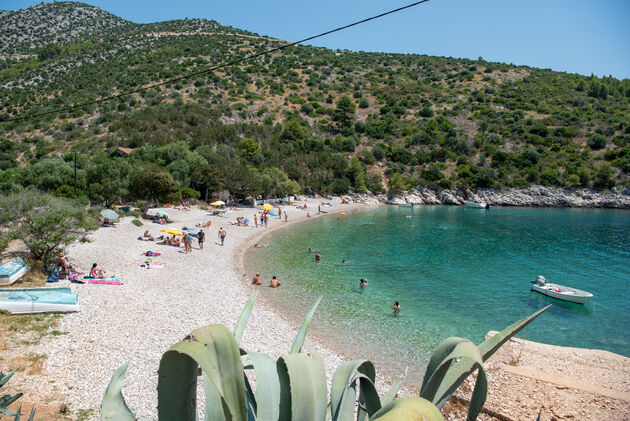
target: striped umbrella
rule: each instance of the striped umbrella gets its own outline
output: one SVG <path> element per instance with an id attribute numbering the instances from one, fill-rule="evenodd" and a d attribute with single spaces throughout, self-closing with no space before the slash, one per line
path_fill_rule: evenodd
<path id="1" fill-rule="evenodd" d="M 114 211 L 110 209 L 103 209 L 100 213 L 101 216 L 107 219 L 114 220 L 119 218 L 119 215 Z"/>

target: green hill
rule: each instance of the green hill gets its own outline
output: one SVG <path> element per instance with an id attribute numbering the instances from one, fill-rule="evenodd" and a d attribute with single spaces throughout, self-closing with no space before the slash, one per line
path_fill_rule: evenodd
<path id="1" fill-rule="evenodd" d="M 353 52 L 302 46 L 291 47 L 241 63 L 87 107 L 31 118 L 35 114 L 130 91 L 280 46 L 287 42 L 220 25 L 213 21 L 190 19 L 138 25 L 82 3 L 58 2 L 0 14 L 0 56 L 0 189 L 6 192 L 30 185 L 66 196 L 73 181 L 72 152 L 79 152 L 79 188 L 94 200 L 106 200 L 97 190 L 103 168 L 116 168 L 120 184 L 116 200 L 135 197 L 127 182 L 134 172 L 154 165 L 168 171 L 180 186 L 206 193 L 226 188 L 237 195 L 392 190 L 410 189 L 420 185 L 443 188 L 526 187 L 530 185 L 607 188 L 627 185 L 630 172 L 630 80 L 590 77 L 485 61 L 411 55 Z M 136 149 L 123 160 L 109 155 L 119 147 Z"/>

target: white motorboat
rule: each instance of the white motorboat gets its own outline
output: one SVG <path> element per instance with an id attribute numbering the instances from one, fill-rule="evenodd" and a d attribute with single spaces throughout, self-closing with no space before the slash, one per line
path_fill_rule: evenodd
<path id="1" fill-rule="evenodd" d="M 538 276 L 535 281 L 531 281 L 532 285 L 531 290 L 553 298 L 576 303 L 583 304 L 591 298 L 593 294 L 585 291 L 565 286 L 547 282 L 544 276 Z"/>
<path id="2" fill-rule="evenodd" d="M 470 208 L 483 209 L 487 209 L 490 207 L 487 203 L 483 202 L 477 202 L 469 201 L 465 201 L 464 203 L 466 207 Z"/>

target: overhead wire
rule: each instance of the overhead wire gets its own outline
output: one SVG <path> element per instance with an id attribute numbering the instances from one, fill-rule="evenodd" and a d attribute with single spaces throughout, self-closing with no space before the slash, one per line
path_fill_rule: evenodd
<path id="1" fill-rule="evenodd" d="M 130 95 L 182 80 L 208 73 L 225 67 L 232 66 L 265 55 L 296 45 L 359 25 L 385 16 L 405 10 L 429 1 L 430 0 L 420 0 L 404 6 L 340 27 L 312 36 L 261 52 L 253 54 L 226 62 L 203 70 L 190 73 L 185 75 L 169 78 L 163 81 L 122 93 L 65 107 L 55 109 L 38 113 L 15 117 L 1 121 L 0 124 L 22 120 L 26 120 L 42 116 L 76 109 L 117 99 Z"/>

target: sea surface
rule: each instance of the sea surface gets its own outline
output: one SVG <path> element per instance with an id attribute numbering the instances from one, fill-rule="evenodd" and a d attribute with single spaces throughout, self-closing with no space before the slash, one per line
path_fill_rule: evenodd
<path id="1" fill-rule="evenodd" d="M 485 210 L 444 206 L 387 206 L 314 219 L 268 235 L 262 240 L 269 248 L 249 250 L 246 256 L 248 273 L 260 270 L 265 285 L 274 274 L 282 281 L 282 288 L 261 288 L 263 297 L 282 313 L 298 323 L 319 294 L 324 296 L 309 333 L 352 358 L 369 358 L 390 376 L 409 366 L 413 378 L 420 376 L 433 349 L 448 336 L 464 337 L 478 344 L 489 330 L 499 330 L 549 304 L 554 305 L 518 335 L 526 339 L 555 345 L 602 349 L 630 357 L 630 211 L 599 209 L 495 208 Z M 548 281 L 590 291 L 594 296 L 585 306 L 557 300 L 530 291 L 530 282 L 538 275 L 544 275 Z M 397 317 L 391 309 L 396 299 L 403 309 Z M 317 263 L 309 247 L 322 253 L 322 260 Z M 367 278 L 369 285 L 362 290 L 359 286 L 360 278 Z"/>

